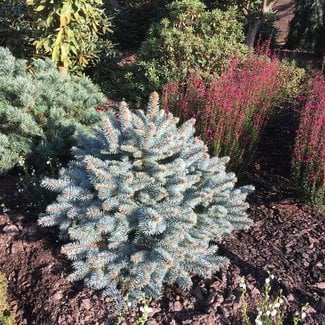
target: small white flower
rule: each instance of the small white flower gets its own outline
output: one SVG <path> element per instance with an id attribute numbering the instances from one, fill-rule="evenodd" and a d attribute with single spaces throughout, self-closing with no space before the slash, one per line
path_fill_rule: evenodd
<path id="1" fill-rule="evenodd" d="M 301 313 L 301 318 L 304 319 L 306 318 L 306 313 L 304 312 Z"/>
<path id="2" fill-rule="evenodd" d="M 266 312 L 267 317 L 268 316 L 272 313 L 268 310 Z"/>
<path id="3" fill-rule="evenodd" d="M 281 307 L 280 306 L 280 302 L 276 303 L 275 303 L 274 307 L 277 308 Z"/>
<path id="4" fill-rule="evenodd" d="M 272 273 L 270 276 L 271 279 L 274 279 L 274 275 Z"/>
<path id="5" fill-rule="evenodd" d="M 272 309 L 271 316 L 273 317 L 277 314 L 277 310 L 275 308 L 273 311 Z"/>
<path id="6" fill-rule="evenodd" d="M 266 285 L 270 284 L 270 278 L 266 278 L 265 283 Z"/>
<path id="7" fill-rule="evenodd" d="M 263 322 L 261 320 L 257 319 L 256 318 L 255 323 L 258 325 L 263 325 Z"/>
<path id="8" fill-rule="evenodd" d="M 246 284 L 245 283 L 241 283 L 239 284 L 240 288 L 245 289 L 246 289 Z"/>
<path id="9" fill-rule="evenodd" d="M 152 308 L 148 307 L 150 306 L 145 305 L 140 307 L 140 311 L 143 313 L 148 313 L 152 311 Z"/>
<path id="10" fill-rule="evenodd" d="M 50 160 L 47 160 L 46 163 L 48 165 L 50 165 L 51 161 L 50 163 Z"/>
<path id="11" fill-rule="evenodd" d="M 298 316 L 299 314 L 299 312 L 297 310 L 295 313 L 295 316 Z"/>
<path id="12" fill-rule="evenodd" d="M 132 305 L 131 301 L 130 303 L 129 301 L 127 304 L 128 307 L 131 307 Z"/>
<path id="13" fill-rule="evenodd" d="M 284 302 L 285 301 L 281 298 L 279 301 L 280 304 L 283 304 Z"/>

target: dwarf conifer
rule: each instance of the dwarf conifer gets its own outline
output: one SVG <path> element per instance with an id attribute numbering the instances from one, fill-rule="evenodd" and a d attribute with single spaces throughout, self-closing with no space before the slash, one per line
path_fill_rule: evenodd
<path id="1" fill-rule="evenodd" d="M 164 284 L 176 283 L 183 289 L 191 288 L 191 275 L 209 276 L 227 260 L 216 254 L 217 248 L 216 241 L 233 230 L 243 228 L 251 223 L 245 212 L 248 206 L 245 202 L 246 195 L 254 188 L 250 186 L 234 189 L 236 178 L 234 174 L 226 172 L 225 165 L 230 158 L 210 157 L 203 142 L 194 136 L 194 119 L 190 120 L 178 127 L 178 118 L 158 108 L 158 94 L 153 93 L 146 111 L 141 110 L 131 111 L 126 104 L 122 103 L 117 116 L 105 115 L 93 136 L 79 134 L 79 146 L 73 149 L 75 160 L 71 161 L 68 167 L 61 170 L 59 179 L 44 179 L 42 186 L 58 193 L 57 201 L 47 207 L 46 213 L 40 216 L 39 223 L 44 226 L 59 226 L 61 235 L 69 241 L 61 250 L 73 261 L 74 272 L 70 275 L 72 280 L 84 279 L 87 285 L 94 289 L 102 289 L 107 295 L 115 295 L 118 290 L 132 301 L 137 303 L 144 295 L 157 299 L 160 295 Z"/>
<path id="2" fill-rule="evenodd" d="M 30 67 L 25 60 L 16 59 L 8 49 L 0 47 L 0 173 L 6 172 L 15 166 L 21 159 L 27 159 L 31 164 L 42 167 L 48 159 L 61 159 L 69 157 L 71 147 L 74 143 L 73 135 L 76 130 L 86 129 L 99 120 L 99 115 L 95 109 L 96 105 L 105 99 L 103 95 L 90 79 L 83 77 L 72 76 L 66 73 L 59 73 L 53 63 L 49 60 L 36 59 Z"/>

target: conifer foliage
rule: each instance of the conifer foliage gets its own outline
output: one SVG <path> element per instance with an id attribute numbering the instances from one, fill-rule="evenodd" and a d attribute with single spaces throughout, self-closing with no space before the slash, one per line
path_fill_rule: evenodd
<path id="1" fill-rule="evenodd" d="M 46 212 L 40 216 L 39 223 L 43 226 L 59 226 L 61 235 L 70 242 L 61 249 L 73 262 L 74 271 L 71 276 L 72 280 L 84 279 L 87 285 L 94 289 L 102 289 L 104 294 L 115 295 L 119 292 L 127 294 L 130 301 L 136 302 L 144 296 L 159 298 L 163 285 L 176 283 L 185 290 L 191 286 L 191 275 L 208 276 L 227 260 L 216 254 L 217 248 L 216 241 L 233 230 L 243 228 L 251 223 L 245 212 L 248 206 L 245 200 L 248 193 L 254 189 L 250 186 L 234 189 L 236 178 L 234 174 L 225 172 L 225 165 L 230 158 L 209 157 L 205 144 L 194 136 L 194 119 L 190 120 L 177 127 L 178 118 L 158 108 L 158 93 L 152 93 L 147 110 L 130 111 L 126 104 L 122 103 L 117 116 L 106 114 L 92 136 L 79 134 L 79 146 L 73 149 L 75 160 L 71 161 L 68 167 L 61 170 L 59 179 L 43 179 L 42 186 L 58 193 L 56 202 L 48 206 Z"/>
<path id="2" fill-rule="evenodd" d="M 41 166 L 49 159 L 66 158 L 69 154 L 70 149 L 74 142 L 73 135 L 76 129 L 85 129 L 100 119 L 95 109 L 95 105 L 103 101 L 104 97 L 99 90 L 88 78 L 72 76 L 65 73 L 59 73 L 53 63 L 49 60 L 37 60 L 30 66 L 23 60 L 16 60 L 8 49 L 0 47 L 0 173 L 6 172 L 16 165 L 19 160 L 28 159 L 31 164 Z"/>

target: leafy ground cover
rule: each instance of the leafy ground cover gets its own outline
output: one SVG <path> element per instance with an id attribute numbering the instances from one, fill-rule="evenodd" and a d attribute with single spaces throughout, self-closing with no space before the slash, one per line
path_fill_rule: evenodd
<path id="1" fill-rule="evenodd" d="M 294 137 L 295 122 L 290 108 L 283 108 L 272 120 L 261 136 L 261 143 L 257 149 L 257 157 L 254 166 L 246 176 L 257 187 L 256 192 L 249 199 L 251 207 L 249 213 L 255 224 L 250 230 L 237 232 L 220 243 L 220 253 L 229 258 L 230 264 L 222 269 L 209 279 L 193 278 L 194 284 L 193 289 L 187 293 L 176 287 L 167 287 L 160 303 L 149 303 L 148 324 L 240 324 L 242 317 L 241 290 L 240 286 L 241 276 L 245 274 L 247 281 L 247 292 L 248 314 L 253 318 L 257 313 L 256 309 L 268 271 L 274 275 L 272 296 L 282 289 L 286 298 L 284 304 L 286 315 L 285 323 L 290 324 L 295 312 L 308 301 L 306 324 L 321 324 L 325 322 L 324 307 L 324 261 L 321 254 L 324 243 L 323 233 L 325 229 L 324 215 L 296 200 L 296 194 L 288 179 L 290 171 L 290 158 Z M 14 177 L 1 178 L 0 199 L 12 210 L 16 210 L 14 214 L 2 213 L 0 217 L 0 265 L 9 282 L 9 306 L 16 316 L 18 324 L 113 324 L 115 320 L 112 316 L 114 305 L 111 300 L 102 298 L 95 292 L 82 286 L 79 282 L 72 284 L 66 280 L 67 274 L 71 272 L 71 266 L 60 252 L 62 243 L 58 241 L 55 229 L 40 229 L 36 224 L 35 214 L 28 215 L 26 206 L 16 207 L 20 195 L 16 190 Z M 124 324 L 134 324 L 142 313 L 139 309 L 130 313 L 126 312 Z"/>

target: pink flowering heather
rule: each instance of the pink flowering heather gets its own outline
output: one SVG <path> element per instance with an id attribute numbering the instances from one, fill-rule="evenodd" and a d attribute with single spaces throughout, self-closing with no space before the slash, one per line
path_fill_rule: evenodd
<path id="1" fill-rule="evenodd" d="M 238 171 L 247 165 L 253 154 L 262 129 L 265 125 L 274 107 L 281 89 L 283 88 L 283 78 L 279 78 L 281 69 L 281 63 L 277 58 L 264 55 L 258 55 L 250 54 L 243 63 L 234 59 L 227 70 L 220 77 L 206 83 L 195 74 L 190 75 L 185 86 L 172 82 L 164 88 L 162 99 L 163 107 L 167 110 L 171 110 L 183 120 L 193 117 L 197 119 L 196 128 L 199 134 L 209 146 L 213 154 L 220 156 L 226 155 L 231 157 L 232 167 Z"/>
<path id="2" fill-rule="evenodd" d="M 317 75 L 309 85 L 309 90 L 305 104 L 301 111 L 300 120 L 300 124 L 296 135 L 294 152 L 292 165 L 293 169 L 293 177 L 296 183 L 301 189 L 306 199 L 310 202 L 324 209 L 325 181 L 325 123 L 325 77 L 321 75 Z"/>

